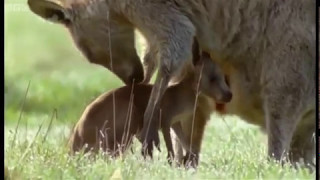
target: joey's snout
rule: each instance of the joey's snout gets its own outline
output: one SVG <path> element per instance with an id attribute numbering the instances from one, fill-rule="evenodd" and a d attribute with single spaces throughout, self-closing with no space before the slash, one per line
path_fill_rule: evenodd
<path id="1" fill-rule="evenodd" d="M 220 103 L 222 104 L 230 102 L 232 99 L 232 95 L 233 97 L 232 92 L 228 89 L 229 90 L 224 90 L 220 89 L 219 91 L 215 93 L 215 98 L 214 98 L 216 102 L 216 103 Z"/>
<path id="2" fill-rule="evenodd" d="M 229 91 L 227 91 L 223 93 L 221 100 L 222 102 L 227 103 L 231 101 L 232 97 L 232 93 Z"/>
<path id="3" fill-rule="evenodd" d="M 225 78 L 220 80 L 220 82 L 219 80 L 216 87 L 218 87 L 216 91 L 217 91 L 217 95 L 218 95 L 216 99 L 217 104 L 218 103 L 222 103 L 222 104 L 230 102 L 232 99 L 233 94 L 232 93 L 230 87 L 229 81 L 227 77 L 225 75 Z"/>

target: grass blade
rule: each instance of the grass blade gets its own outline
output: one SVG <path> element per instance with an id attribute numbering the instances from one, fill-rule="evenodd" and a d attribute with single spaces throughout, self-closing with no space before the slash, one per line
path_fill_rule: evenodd
<path id="1" fill-rule="evenodd" d="M 11 145 L 12 148 L 15 144 L 17 134 L 18 128 L 19 128 L 22 117 L 23 110 L 25 105 L 25 101 L 29 90 L 31 81 L 29 81 L 28 84 L 25 94 L 22 104 L 20 112 L 19 117 L 17 124 L 15 128 L 13 139 Z"/>

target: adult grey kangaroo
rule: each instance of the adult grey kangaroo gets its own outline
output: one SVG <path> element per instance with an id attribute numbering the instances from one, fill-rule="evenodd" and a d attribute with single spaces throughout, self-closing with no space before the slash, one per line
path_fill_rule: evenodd
<path id="1" fill-rule="evenodd" d="M 315 131 L 315 7 L 315 1 L 311 0 L 298 1 L 294 0 L 281 1 L 277 0 L 230 0 L 226 1 L 214 0 L 84 0 L 80 1 L 72 0 L 28 0 L 29 6 L 33 12 L 46 19 L 50 20 L 55 17 L 54 21 L 66 26 L 70 31 L 75 42 L 91 61 L 102 63 L 109 53 L 109 44 L 114 44 L 112 50 L 124 53 L 117 53 L 117 61 L 131 57 L 127 52 L 133 51 L 134 43 L 123 43 L 127 41 L 132 42 L 132 35 L 124 36 L 137 28 L 145 36 L 149 47 L 149 57 L 154 57 L 154 65 L 159 61 L 159 69 L 144 116 L 144 123 L 142 134 L 147 149 L 152 150 L 153 144 L 159 145 L 158 131 L 148 131 L 157 125 L 152 112 L 159 107 L 159 102 L 167 88 L 170 78 L 176 76 L 185 64 L 190 64 L 192 57 L 191 49 L 193 37 L 197 38 L 201 48 L 211 56 L 230 76 L 230 85 L 235 96 L 228 108 L 230 113 L 236 114 L 247 121 L 261 126 L 268 133 L 268 154 L 278 160 L 282 160 L 289 152 L 291 161 L 295 162 L 304 157 L 305 162 L 312 163 L 315 153 L 315 144 L 312 137 Z M 136 68 L 131 68 L 131 73 L 117 73 L 115 69 L 112 70 L 122 79 L 136 79 L 134 73 Z M 127 63 L 114 64 L 115 68 L 129 68 Z M 109 39 L 108 32 L 112 35 Z"/>

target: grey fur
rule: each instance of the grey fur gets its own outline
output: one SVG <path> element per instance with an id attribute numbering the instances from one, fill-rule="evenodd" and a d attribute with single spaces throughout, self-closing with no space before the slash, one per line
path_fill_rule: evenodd
<path id="1" fill-rule="evenodd" d="M 226 108 L 229 113 L 238 115 L 247 121 L 258 125 L 265 129 L 268 135 L 268 154 L 278 160 L 283 160 L 283 152 L 293 152 L 291 160 L 295 163 L 299 157 L 305 158 L 306 163 L 312 163 L 315 149 L 313 141 L 304 146 L 305 142 L 309 142 L 315 130 L 315 43 L 315 1 L 309 0 L 298 1 L 294 0 L 230 0 L 226 1 L 216 0 L 107 0 L 103 1 L 91 0 L 93 4 L 100 3 L 103 11 L 90 11 L 86 10 L 78 13 L 76 6 L 68 6 L 72 18 L 85 16 L 89 18 L 102 18 L 94 24 L 103 27 L 107 32 L 108 21 L 105 17 L 105 12 L 109 12 L 112 21 L 111 32 L 121 31 L 122 27 L 134 27 L 140 30 L 147 40 L 151 53 L 148 57 L 155 57 L 154 61 L 159 61 L 160 69 L 145 113 L 143 133 L 142 134 L 149 148 L 152 148 L 152 142 L 158 143 L 158 133 L 154 131 L 148 134 L 148 125 L 154 126 L 152 111 L 157 107 L 170 79 L 178 75 L 183 66 L 189 63 L 191 59 L 191 51 L 192 39 L 195 35 L 203 51 L 210 52 L 211 57 L 225 69 L 225 73 L 230 77 L 230 82 L 234 97 L 232 101 Z M 96 34 L 102 44 L 110 40 L 98 33 L 99 28 L 94 29 L 87 25 L 81 25 L 83 29 L 90 29 L 91 34 Z M 132 52 L 133 42 L 122 48 L 123 52 Z M 111 43 L 117 44 L 119 40 L 126 40 L 116 36 Z M 75 0 L 65 0 L 67 5 L 75 4 Z M 87 6 L 89 0 L 83 0 L 83 5 Z M 30 0 L 27 2 L 36 1 L 49 1 L 47 0 Z M 122 59 L 121 53 L 116 54 L 120 54 L 118 59 Z M 118 77 L 124 76 L 118 73 Z"/>

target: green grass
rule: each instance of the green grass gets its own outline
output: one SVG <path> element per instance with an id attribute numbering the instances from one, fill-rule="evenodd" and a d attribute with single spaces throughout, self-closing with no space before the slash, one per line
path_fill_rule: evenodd
<path id="1" fill-rule="evenodd" d="M 275 163 L 266 160 L 266 138 L 257 127 L 246 124 L 236 117 L 226 117 L 225 121 L 220 117 L 213 115 L 205 134 L 200 160 L 200 164 L 197 171 L 173 168 L 168 165 L 165 159 L 166 155 L 164 143 L 161 143 L 162 153 L 155 152 L 155 159 L 144 161 L 140 154 L 140 143 L 134 142 L 134 153 L 129 152 L 121 159 L 114 160 L 102 158 L 101 154 L 94 162 L 84 155 L 78 155 L 74 157 L 69 157 L 65 145 L 72 126 L 78 119 L 87 104 L 100 94 L 108 90 L 121 86 L 122 84 L 114 75 L 104 68 L 95 65 L 89 64 L 73 44 L 68 32 L 61 26 L 45 22 L 30 12 L 26 5 L 26 0 L 10 0 L 5 2 L 5 138 L 5 162 L 8 174 L 17 179 L 108 179 L 119 171 L 124 179 L 275 179 L 314 179 L 316 174 L 311 174 L 305 169 L 296 170 L 288 166 L 280 167 Z M 45 141 L 43 141 L 54 108 L 58 113 L 57 118 L 53 120 L 53 125 Z M 21 123 L 19 127 L 16 139 L 13 144 L 14 130 L 20 115 L 22 111 Z M 30 87 L 23 108 L 22 106 L 27 87 L 30 81 Z M 143 44 L 139 42 L 137 48 L 140 54 L 143 52 Z M 13 7 L 17 2 L 22 11 L 14 11 Z M 33 140 L 42 122 L 45 122 L 37 137 Z"/>

